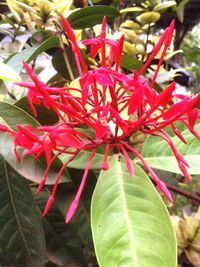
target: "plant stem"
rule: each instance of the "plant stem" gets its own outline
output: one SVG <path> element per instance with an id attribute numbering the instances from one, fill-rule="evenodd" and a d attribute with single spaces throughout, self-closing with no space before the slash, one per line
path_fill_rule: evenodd
<path id="1" fill-rule="evenodd" d="M 185 197 L 198 202 L 199 204 L 200 202 L 200 197 L 196 194 L 192 192 L 189 192 L 185 190 L 179 188 L 171 184 L 167 183 L 166 184 L 166 185 L 170 191 L 172 191 L 184 196 L 185 196 Z"/>
<path id="2" fill-rule="evenodd" d="M 68 57 L 67 52 L 66 52 L 62 38 L 60 34 L 58 34 L 58 35 L 60 42 L 60 46 L 63 52 L 63 55 L 65 62 L 69 75 L 71 81 L 74 80 L 74 76 L 72 71 L 71 68 Z"/>
<path id="3" fill-rule="evenodd" d="M 169 183 L 165 183 L 168 189 L 171 191 L 181 195 L 187 198 L 198 202 L 199 204 L 200 202 L 200 197 L 196 194 L 195 193 L 186 191 L 175 186 Z"/>

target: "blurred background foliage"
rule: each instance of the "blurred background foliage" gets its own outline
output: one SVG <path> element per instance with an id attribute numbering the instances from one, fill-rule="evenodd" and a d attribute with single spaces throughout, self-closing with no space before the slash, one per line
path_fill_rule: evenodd
<path id="1" fill-rule="evenodd" d="M 73 58 L 73 54 L 66 35 L 63 39 L 59 19 L 59 14 L 65 14 L 75 31 L 77 38 L 80 42 L 83 38 L 90 38 L 100 33 L 100 24 L 104 15 L 107 16 L 108 25 L 107 30 L 109 38 L 117 39 L 124 33 L 125 39 L 121 67 L 123 72 L 130 73 L 135 70 L 139 70 L 152 51 L 154 45 L 163 31 L 170 23 L 173 18 L 176 22 L 174 39 L 173 43 L 168 51 L 156 82 L 156 89 L 161 90 L 174 78 L 177 83 L 177 90 L 189 93 L 198 92 L 200 88 L 200 5 L 200 1 L 194 0 L 161 1 L 157 0 L 138 1 L 128 0 L 51 0 L 6 0 L 0 2 L 0 99 L 15 104 L 31 114 L 25 99 L 26 91 L 13 85 L 13 81 L 28 80 L 27 76 L 22 69 L 22 60 L 29 62 L 43 81 L 51 85 L 62 86 L 67 85 L 78 76 Z M 199 201 L 190 200 L 179 194 L 174 194 L 175 200 L 172 206 L 168 203 L 177 235 L 179 248 L 179 266 L 186 267 L 200 267 L 200 213 L 198 209 Z M 54 253 L 52 248 L 57 244 L 47 247 L 45 266 L 68 266 L 62 254 L 66 251 L 66 241 L 68 236 L 62 235 L 67 227 L 60 222 L 59 227 L 55 222 L 55 218 L 48 216 L 45 220 L 45 230 L 46 240 L 50 239 L 51 231 L 57 235 L 60 250 Z M 199 176 L 194 176 L 192 184 L 182 184 L 182 178 L 174 174 L 162 171 L 159 175 L 165 180 L 200 198 L 199 183 Z M 91 69 L 99 64 L 99 57 L 91 58 L 90 51 L 80 44 L 83 54 Z M 84 252 L 87 259 L 87 266 L 97 266 L 92 248 L 86 244 Z M 143 135 L 131 136 L 130 141 L 140 150 L 144 140 Z M 151 79 L 159 58 L 159 53 L 149 67 L 146 76 Z M 36 204 L 40 207 L 47 197 L 47 191 Z M 62 218 L 62 211 L 56 208 L 55 212 Z M 76 237 L 76 230 L 73 225 L 72 232 Z M 76 240 L 75 244 L 80 248 L 81 244 Z M 73 266 L 83 266 L 77 264 Z M 63 196 L 61 191 L 60 198 Z M 49 225 L 52 227 L 50 232 Z"/>

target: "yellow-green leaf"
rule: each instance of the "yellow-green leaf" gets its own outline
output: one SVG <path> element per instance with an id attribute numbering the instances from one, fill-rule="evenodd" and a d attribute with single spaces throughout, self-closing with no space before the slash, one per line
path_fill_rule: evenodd
<path id="1" fill-rule="evenodd" d="M 166 1 L 162 3 L 159 3 L 159 4 L 155 6 L 153 10 L 156 12 L 163 11 L 168 8 L 173 6 L 176 5 L 176 1 Z"/>
<path id="2" fill-rule="evenodd" d="M 137 20 L 141 22 L 143 25 L 146 24 L 150 24 L 155 22 L 159 20 L 160 18 L 160 14 L 157 12 L 152 11 L 150 12 L 145 12 L 138 16 L 137 15 Z"/>

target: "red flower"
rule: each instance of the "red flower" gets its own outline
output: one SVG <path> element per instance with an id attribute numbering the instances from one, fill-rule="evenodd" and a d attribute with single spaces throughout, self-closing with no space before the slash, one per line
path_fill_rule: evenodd
<path id="1" fill-rule="evenodd" d="M 132 77 L 125 75 L 118 70 L 123 46 L 123 37 L 118 41 L 112 41 L 106 38 L 106 21 L 104 17 L 100 37 L 81 42 L 86 45 L 91 45 L 91 54 L 94 58 L 97 53 L 101 53 L 102 66 L 93 70 L 88 70 L 70 25 L 65 18 L 61 17 L 64 28 L 71 43 L 80 75 L 79 83 L 81 89 L 68 87 L 64 88 L 49 87 L 40 81 L 28 64 L 24 62 L 24 67 L 34 83 L 17 83 L 28 88 L 28 96 L 29 102 L 35 116 L 37 115 L 34 105 L 38 105 L 42 102 L 47 108 L 52 108 L 59 116 L 60 122 L 53 126 L 45 126 L 36 128 L 18 125 L 18 131 L 14 132 L 1 124 L 0 130 L 10 132 L 15 138 L 15 153 L 19 160 L 16 146 L 25 147 L 25 154 L 34 154 L 37 158 L 44 154 L 47 162 L 47 168 L 38 188 L 37 193 L 41 190 L 45 183 L 49 169 L 54 160 L 62 153 L 71 155 L 63 165 L 58 175 L 50 197 L 44 211 L 44 216 L 53 203 L 59 180 L 66 166 L 75 159 L 81 150 L 90 151 L 90 156 L 87 162 L 80 186 L 66 216 L 66 223 L 70 220 L 74 213 L 79 202 L 96 149 L 103 145 L 105 149 L 104 158 L 100 168 L 106 171 L 109 167 L 108 152 L 121 153 L 125 158 L 130 175 L 134 175 L 133 163 L 129 156 L 129 151 L 139 158 L 161 191 L 166 195 L 168 199 L 172 200 L 170 193 L 164 183 L 160 180 L 141 155 L 124 140 L 138 130 L 146 134 L 158 136 L 168 143 L 176 158 L 179 166 L 186 179 L 191 180 L 187 170 L 189 166 L 165 130 L 165 126 L 171 126 L 175 134 L 184 142 L 186 141 L 173 122 L 179 121 L 186 125 L 191 132 L 200 140 L 199 134 L 195 131 L 194 126 L 199 116 L 196 107 L 200 101 L 200 94 L 192 97 L 180 97 L 180 101 L 170 105 L 174 95 L 175 85 L 174 81 L 159 94 L 153 89 L 154 83 L 166 51 L 170 44 L 173 34 L 174 22 L 166 29 L 153 50 L 151 55 L 139 72 L 135 72 Z M 151 84 L 141 75 L 163 46 L 161 56 Z M 93 132 L 94 136 L 81 131 L 82 125 L 86 126 Z M 112 58 L 106 59 L 106 46 L 110 46 Z"/>

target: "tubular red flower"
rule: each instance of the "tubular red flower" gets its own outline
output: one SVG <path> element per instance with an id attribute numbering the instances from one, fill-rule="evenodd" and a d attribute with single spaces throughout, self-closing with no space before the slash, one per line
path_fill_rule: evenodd
<path id="1" fill-rule="evenodd" d="M 170 83 L 162 92 L 157 93 L 153 86 L 167 49 L 172 41 L 174 22 L 165 30 L 146 62 L 139 72 L 134 72 L 132 76 L 120 72 L 120 59 L 123 52 L 123 36 L 118 40 L 111 40 L 106 37 L 106 18 L 103 19 L 101 33 L 99 37 L 89 40 L 82 40 L 83 45 L 91 45 L 91 53 L 94 58 L 100 52 L 101 66 L 88 70 L 74 33 L 68 21 L 62 16 L 62 23 L 72 47 L 80 74 L 78 89 L 69 87 L 64 88 L 50 87 L 39 80 L 37 76 L 28 64 L 24 62 L 24 66 L 33 82 L 19 83 L 17 84 L 28 88 L 27 98 L 35 116 L 37 116 L 35 105 L 43 104 L 47 108 L 52 108 L 60 119 L 58 123 L 52 126 L 31 127 L 27 125 L 17 125 L 16 131 L 10 129 L 4 125 L 0 124 L 0 131 L 7 132 L 14 137 L 14 152 L 19 162 L 21 158 L 17 150 L 19 145 L 25 149 L 24 156 L 34 154 L 36 159 L 45 154 L 47 167 L 36 193 L 38 194 L 45 184 L 50 167 L 56 158 L 62 154 L 66 154 L 68 159 L 63 165 L 59 172 L 43 214 L 47 213 L 54 201 L 57 187 L 64 169 L 79 155 L 80 151 L 90 152 L 90 156 L 87 162 L 80 186 L 76 195 L 68 210 L 65 222 L 69 222 L 75 212 L 80 199 L 95 152 L 99 148 L 104 148 L 103 163 L 98 167 L 105 171 L 109 168 L 109 153 L 120 153 L 125 159 L 130 176 L 135 174 L 131 155 L 138 157 L 158 187 L 171 202 L 172 198 L 165 184 L 158 177 L 138 151 L 129 145 L 128 138 L 137 131 L 162 138 L 168 144 L 176 159 L 181 171 L 189 182 L 190 177 L 187 169 L 189 165 L 176 147 L 171 138 L 164 128 L 169 125 L 182 142 L 188 142 L 174 123 L 178 121 L 186 126 L 195 137 L 200 140 L 200 136 L 195 129 L 195 123 L 199 117 L 197 106 L 200 102 L 200 94 L 190 97 L 175 95 L 175 82 Z M 161 56 L 151 84 L 141 75 L 146 69 L 161 49 Z M 111 56 L 106 57 L 108 47 Z M 174 102 L 175 96 L 178 98 L 179 102 Z"/>

